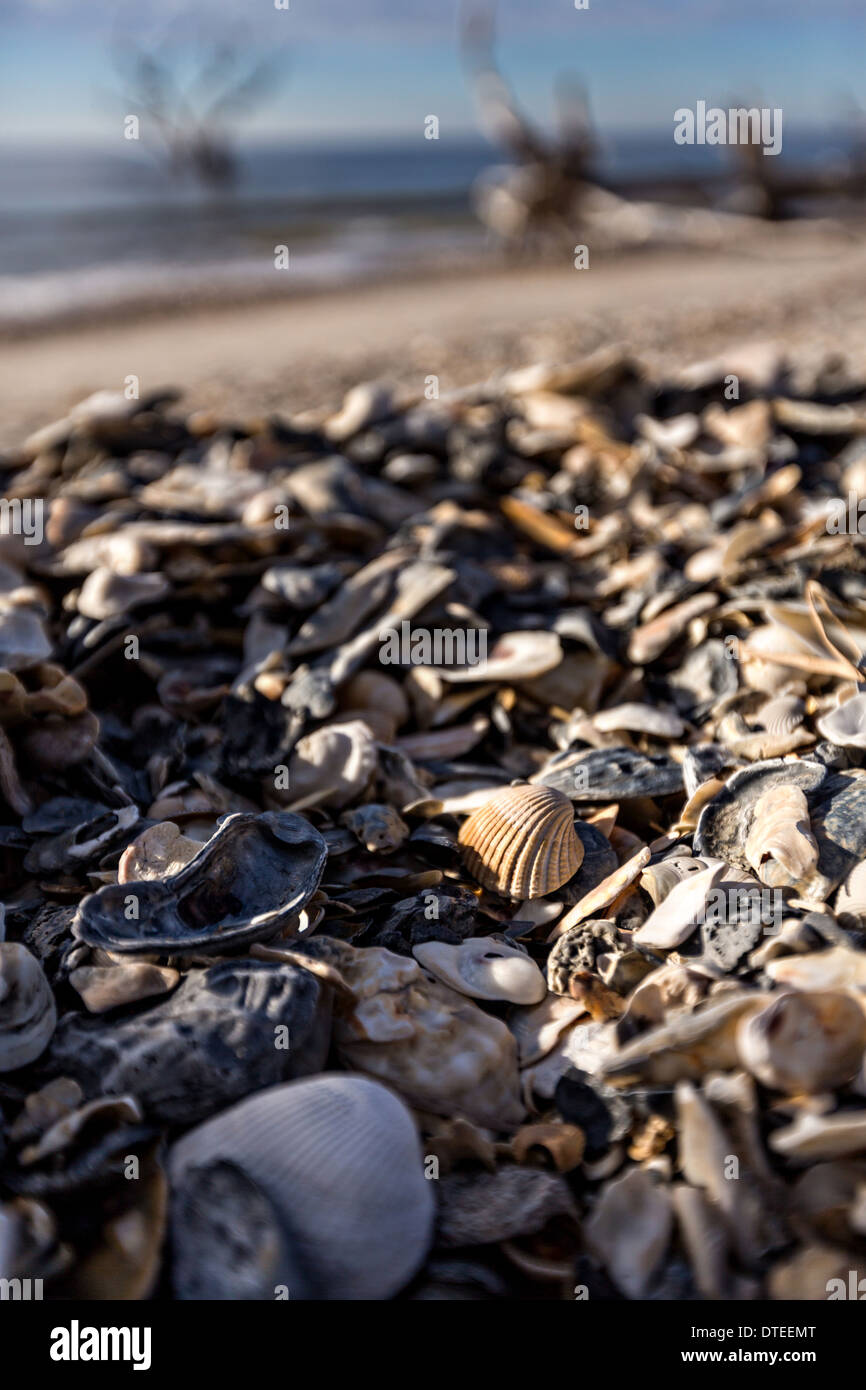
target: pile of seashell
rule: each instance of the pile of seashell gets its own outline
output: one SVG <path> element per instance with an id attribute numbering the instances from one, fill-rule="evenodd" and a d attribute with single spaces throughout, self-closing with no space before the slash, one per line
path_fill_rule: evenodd
<path id="1" fill-rule="evenodd" d="M 857 519 L 866 503 L 866 389 L 832 362 L 813 380 L 794 380 L 770 348 L 659 378 L 613 349 L 569 366 L 527 368 L 437 401 L 399 400 L 383 385 L 356 387 L 338 412 L 246 422 L 179 413 L 170 393 L 132 402 L 101 392 L 0 460 L 5 494 L 0 573 L 0 1279 L 41 1279 L 49 1299 L 825 1299 L 865 1263 L 866 1199 L 866 560 Z"/>

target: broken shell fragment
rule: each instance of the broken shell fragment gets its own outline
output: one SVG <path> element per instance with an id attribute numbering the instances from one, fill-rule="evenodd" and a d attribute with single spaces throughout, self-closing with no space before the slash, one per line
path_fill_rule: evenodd
<path id="1" fill-rule="evenodd" d="M 173 1278 L 177 1298 L 253 1298 L 272 1300 L 280 1286 L 289 1299 L 390 1299 L 410 1280 L 425 1258 L 433 1234 L 433 1184 L 425 1180 L 421 1146 L 412 1117 L 398 1097 L 377 1082 L 356 1076 L 322 1075 L 271 1088 L 245 1100 L 186 1134 L 171 1150 Z M 224 1165 L 247 1178 L 268 1199 L 258 1245 L 261 1260 L 247 1264 L 234 1261 L 230 1237 L 227 1244 L 223 1208 L 210 1201 L 202 1182 Z"/>
<path id="2" fill-rule="evenodd" d="M 818 863 L 818 847 L 811 832 L 806 798 L 801 788 L 782 784 L 770 788 L 756 801 L 751 826 L 745 845 L 746 858 L 764 883 L 772 887 L 784 886 L 805 878 Z"/>
<path id="3" fill-rule="evenodd" d="M 583 844 L 575 832 L 573 809 L 569 798 L 549 787 L 526 785 L 504 788 L 475 811 L 462 826 L 459 836 L 467 868 L 484 886 L 515 899 L 538 898 L 556 890 L 576 874 L 584 856 Z"/>
<path id="4" fill-rule="evenodd" d="M 44 1052 L 55 1029 L 57 1015 L 53 994 L 40 964 L 26 947 L 16 942 L 0 942 L 0 1073 L 11 1072 L 32 1062 Z"/>
<path id="5" fill-rule="evenodd" d="M 792 1094 L 822 1092 L 844 1084 L 854 1076 L 860 1067 L 866 1042 L 866 1014 L 853 997 L 842 992 L 812 992 L 798 991 L 780 995 L 762 1010 L 742 1020 L 737 1031 L 737 1051 L 741 1064 L 765 1086 Z"/>
<path id="6" fill-rule="evenodd" d="M 205 952 L 271 937 L 286 929 L 316 892 L 328 854 L 322 836 L 304 818 L 290 813 L 269 812 L 259 815 L 236 813 L 225 818 L 216 833 L 179 872 L 160 878 L 108 885 L 81 901 L 73 926 L 75 934 L 89 945 L 122 954 Z"/>
<path id="7" fill-rule="evenodd" d="M 414 947 L 413 954 L 422 966 L 452 988 L 473 998 L 507 1000 L 520 1005 L 531 1005 L 540 1002 L 546 995 L 545 981 L 539 969 L 526 953 L 497 939 L 476 936 L 458 946 L 439 941 L 426 942 Z"/>

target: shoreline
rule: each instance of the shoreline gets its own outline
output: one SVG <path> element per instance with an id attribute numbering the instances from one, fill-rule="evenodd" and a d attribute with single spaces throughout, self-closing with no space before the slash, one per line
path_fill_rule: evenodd
<path id="1" fill-rule="evenodd" d="M 247 414 L 289 413 L 337 405 L 344 391 L 359 380 L 386 377 L 400 388 L 422 392 L 426 375 L 439 375 L 442 395 L 505 368 L 574 357 L 610 341 L 670 362 L 712 357 L 728 344 L 779 337 L 793 357 L 837 352 L 862 362 L 866 288 L 866 245 L 818 226 L 794 237 L 762 238 L 761 243 L 690 252 L 657 248 L 597 259 L 589 272 L 547 264 L 436 266 L 350 285 L 314 286 L 288 296 L 250 297 L 118 315 L 0 334 L 0 372 L 5 388 L 0 406 L 0 447 L 11 447 L 96 389 L 120 388 L 128 374 L 139 376 L 141 393 L 169 385 L 182 391 L 185 409 L 228 409 Z"/>

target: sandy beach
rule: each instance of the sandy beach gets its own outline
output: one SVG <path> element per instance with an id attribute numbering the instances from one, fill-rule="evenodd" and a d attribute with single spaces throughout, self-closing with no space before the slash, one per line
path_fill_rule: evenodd
<path id="1" fill-rule="evenodd" d="M 850 232 L 819 223 L 780 227 L 744 244 L 711 251 L 647 250 L 598 261 L 589 271 L 523 265 L 479 267 L 255 302 L 162 311 L 0 338 L 0 445 L 8 448 L 97 388 L 120 388 L 128 374 L 138 375 L 142 393 L 166 385 L 182 390 L 186 407 L 254 414 L 332 407 L 358 379 L 386 378 L 411 392 L 422 392 L 426 375 L 438 375 L 442 394 L 502 369 L 537 361 L 570 359 L 605 343 L 621 343 L 647 356 L 672 361 L 696 360 L 742 344 L 781 338 L 795 362 L 840 353 L 855 367 L 866 357 L 863 333 L 866 248 Z"/>

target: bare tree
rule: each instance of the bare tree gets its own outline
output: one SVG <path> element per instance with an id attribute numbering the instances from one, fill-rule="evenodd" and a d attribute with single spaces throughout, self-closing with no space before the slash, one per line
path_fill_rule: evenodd
<path id="1" fill-rule="evenodd" d="M 583 195 L 598 182 L 591 174 L 597 150 L 585 92 L 576 77 L 566 75 L 558 80 L 556 91 L 558 135 L 552 139 L 537 129 L 520 107 L 494 56 L 495 3 L 465 4 L 461 18 L 461 37 L 464 60 L 476 90 L 482 124 L 493 141 L 506 149 L 517 164 L 494 181 L 483 180 L 476 191 L 479 215 L 494 232 L 513 244 L 523 246 L 551 235 L 571 234 Z"/>
<path id="2" fill-rule="evenodd" d="M 261 54 L 251 43 L 224 38 L 179 44 L 168 37 L 148 45 L 136 43 L 127 35 L 114 44 L 114 63 L 123 85 L 125 103 L 133 110 L 150 117 L 161 139 L 165 159 L 173 174 L 190 175 L 210 189 L 223 189 L 236 181 L 239 168 L 229 125 L 253 109 L 283 83 L 289 66 L 282 49 Z"/>

